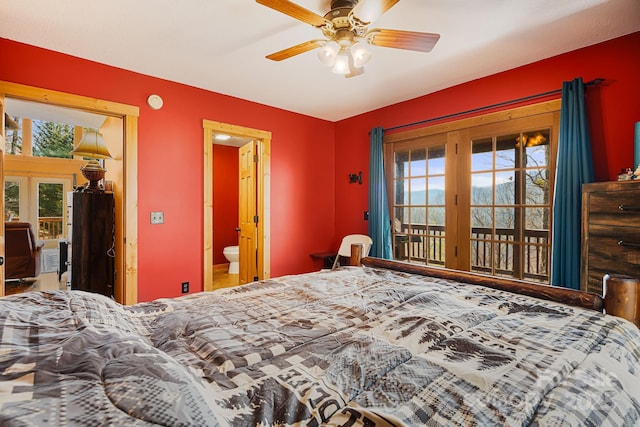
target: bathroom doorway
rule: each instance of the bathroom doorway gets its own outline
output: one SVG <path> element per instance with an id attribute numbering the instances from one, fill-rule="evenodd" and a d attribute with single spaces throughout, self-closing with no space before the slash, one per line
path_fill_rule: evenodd
<path id="1" fill-rule="evenodd" d="M 271 138 L 270 132 L 206 120 L 203 120 L 204 136 L 204 222 L 203 232 L 204 252 L 203 281 L 205 291 L 225 286 L 227 282 L 216 283 L 215 277 L 220 277 L 219 273 L 213 266 L 220 260 L 223 248 L 218 242 L 223 239 L 215 239 L 216 233 L 227 235 L 226 242 L 238 241 L 240 264 L 238 283 L 245 283 L 255 280 L 268 278 L 270 274 L 270 257 L 269 238 L 270 234 L 269 215 L 270 144 Z M 224 221 L 214 220 L 214 202 L 214 151 L 221 152 L 222 146 L 226 146 L 226 152 L 234 154 L 231 159 L 227 153 L 227 162 L 236 162 L 235 168 L 231 167 L 238 193 L 238 209 L 229 208 L 232 218 Z M 251 162 L 252 177 L 248 181 L 246 174 L 247 164 L 244 165 L 244 178 L 241 186 L 240 161 L 240 152 L 246 153 L 251 146 Z M 236 233 L 235 240 L 228 238 L 229 232 Z M 224 229 L 217 230 L 221 223 Z"/>

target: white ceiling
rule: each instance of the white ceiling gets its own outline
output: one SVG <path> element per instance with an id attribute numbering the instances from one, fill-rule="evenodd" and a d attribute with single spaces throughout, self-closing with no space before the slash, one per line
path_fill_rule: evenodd
<path id="1" fill-rule="evenodd" d="M 1 0 L 0 5 L 0 37 L 30 44 L 142 73 L 328 120 L 335 121 L 569 51 L 640 30 L 640 0 L 401 0 L 370 27 L 438 33 L 442 36 L 431 54 L 372 46 L 374 56 L 366 66 L 364 74 L 350 79 L 334 74 L 319 62 L 313 50 L 281 62 L 266 60 L 266 55 L 321 36 L 320 30 L 249 0 Z M 295 0 L 298 4 L 323 16 L 330 8 L 330 0 Z"/>
<path id="2" fill-rule="evenodd" d="M 93 129 L 99 129 L 107 118 L 105 116 L 76 109 L 72 109 L 36 102 L 32 102 L 10 98 L 6 98 L 5 103 L 5 111 L 12 117 L 19 117 L 45 121 L 49 121 L 77 126 L 81 126 Z"/>

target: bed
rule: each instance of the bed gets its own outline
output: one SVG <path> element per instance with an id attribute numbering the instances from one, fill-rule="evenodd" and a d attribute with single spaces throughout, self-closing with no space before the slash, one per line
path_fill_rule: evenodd
<path id="1" fill-rule="evenodd" d="M 0 426 L 74 425 L 261 426 L 302 426 L 501 425 L 638 425 L 640 421 L 640 331 L 631 322 L 587 308 L 513 293 L 456 279 L 454 272 L 441 277 L 392 269 L 397 263 L 364 259 L 366 265 L 271 279 L 238 287 L 125 306 L 100 295 L 76 291 L 33 292 L 0 298 Z M 594 304 L 593 296 L 575 292 L 578 305 Z"/>

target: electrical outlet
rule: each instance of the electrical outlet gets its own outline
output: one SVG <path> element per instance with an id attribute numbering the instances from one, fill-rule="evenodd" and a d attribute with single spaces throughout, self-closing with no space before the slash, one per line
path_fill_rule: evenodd
<path id="1" fill-rule="evenodd" d="M 164 222 L 164 213 L 162 212 L 151 212 L 150 215 L 150 223 L 153 224 L 163 224 Z"/>
<path id="2" fill-rule="evenodd" d="M 189 282 L 182 282 L 182 293 L 188 293 L 189 291 Z"/>

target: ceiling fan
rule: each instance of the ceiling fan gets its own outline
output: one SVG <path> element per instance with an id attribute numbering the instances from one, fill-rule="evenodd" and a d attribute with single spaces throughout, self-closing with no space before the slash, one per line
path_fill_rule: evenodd
<path id="1" fill-rule="evenodd" d="M 367 44 L 384 47 L 425 52 L 430 52 L 441 36 L 438 34 L 375 28 L 369 29 L 369 25 L 396 4 L 400 0 L 331 0 L 331 9 L 323 17 L 288 0 L 256 0 L 256 2 L 292 17 L 320 29 L 326 39 L 314 39 L 271 54 L 265 57 L 271 60 L 280 61 L 317 48 L 321 48 L 318 52 L 318 57 L 323 64 L 332 67 L 332 72 L 351 77 L 364 73 L 363 65 L 373 56 L 366 47 Z"/>

